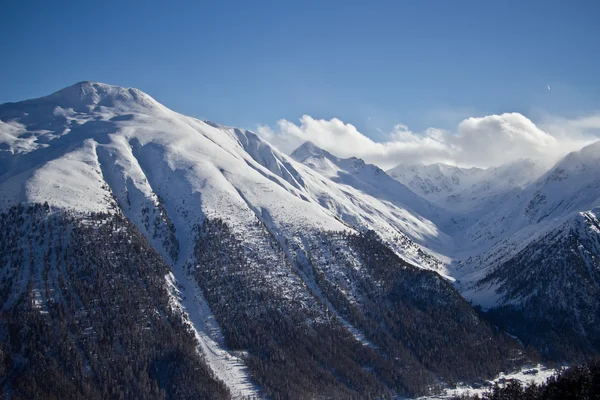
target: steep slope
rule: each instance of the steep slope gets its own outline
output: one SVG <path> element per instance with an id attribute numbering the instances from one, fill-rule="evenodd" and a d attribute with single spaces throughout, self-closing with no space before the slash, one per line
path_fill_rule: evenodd
<path id="1" fill-rule="evenodd" d="M 311 232 L 302 242 L 290 241 L 287 247 L 272 241 L 258 253 L 248 253 L 222 220 L 207 219 L 198 230 L 194 275 L 206 294 L 232 348 L 246 353 L 249 368 L 273 398 L 287 397 L 289 393 L 304 397 L 367 397 L 379 393 L 413 395 L 437 389 L 438 385 L 492 374 L 498 367 L 512 369 L 526 359 L 517 343 L 482 321 L 466 301 L 436 273 L 417 268 L 401 260 L 371 232 L 363 234 Z M 307 285 L 282 284 L 282 278 L 292 271 Z M 281 250 L 289 255 L 287 259 L 275 257 Z"/>
<path id="2" fill-rule="evenodd" d="M 89 399 L 122 398 L 174 399 L 205 398 L 226 399 L 230 395 L 224 385 L 217 381 L 196 348 L 197 344 L 178 312 L 172 306 L 172 297 L 164 277 L 169 271 L 169 267 L 132 224 L 120 215 L 98 214 L 72 214 L 62 211 L 50 212 L 48 204 L 11 207 L 6 213 L 0 213 L 0 370 L 0 388 L 5 398 L 40 398 Z"/>
<path id="3" fill-rule="evenodd" d="M 442 165 L 395 168 L 389 172 L 423 196 L 447 210 L 446 219 L 431 217 L 437 228 L 454 239 L 454 247 L 446 247 L 443 254 L 454 261 L 446 272 L 455 279 L 455 285 L 467 299 L 483 307 L 496 324 L 542 352 L 544 356 L 556 360 L 576 360 L 587 354 L 600 352 L 595 326 L 600 305 L 596 284 L 600 249 L 597 245 L 597 231 L 594 224 L 600 202 L 600 141 L 570 154 L 545 173 L 542 164 L 524 160 L 488 170 L 460 168 Z M 292 154 L 294 158 L 335 180 L 341 176 L 354 187 L 361 187 L 355 182 L 362 177 L 370 185 L 377 184 L 377 179 L 365 176 L 363 163 L 356 159 L 341 160 L 309 143 L 302 146 Z M 573 287 L 582 287 L 581 292 L 573 293 Z"/>
<path id="4" fill-rule="evenodd" d="M 456 265 L 453 274 L 457 279 L 457 286 L 466 297 L 485 308 L 496 323 L 521 339 L 524 343 L 533 345 L 548 357 L 561 360 L 579 359 L 586 355 L 600 352 L 597 329 L 600 304 L 598 293 L 598 280 L 600 252 L 600 232 L 598 228 L 598 207 L 600 203 L 600 141 L 568 155 L 540 178 L 482 218 L 465 232 L 466 240 L 483 247 L 484 251 L 474 254 Z"/>
<path id="5" fill-rule="evenodd" d="M 305 174 L 321 180 L 320 186 L 311 188 L 310 192 L 323 206 L 336 211 L 340 218 L 349 224 L 364 229 L 374 229 L 401 255 L 418 264 L 441 270 L 442 264 L 430 256 L 445 260 L 442 255 L 454 247 L 453 240 L 438 228 L 435 221 L 445 218 L 444 211 L 421 198 L 393 179 L 380 169 L 357 158 L 341 159 L 307 141 L 293 152 L 290 156 L 310 169 Z M 336 192 L 322 188 L 339 188 Z M 322 176 L 328 179 L 323 181 Z"/>
<path id="6" fill-rule="evenodd" d="M 68 209 L 80 213 L 98 212 L 123 213 L 172 267 L 167 281 L 181 292 L 181 299 L 173 298 L 173 306 L 187 313 L 202 350 L 216 349 L 220 357 L 206 356 L 209 368 L 223 380 L 233 395 L 268 394 L 276 398 L 313 397 L 321 393 L 334 397 L 357 397 L 425 393 L 433 389 L 436 382 L 462 380 L 491 375 L 512 365 L 519 347 L 505 336 L 494 332 L 439 275 L 408 265 L 397 254 L 431 268 L 439 263 L 410 238 L 444 248 L 447 240 L 430 220 L 417 215 L 407 204 L 426 212 L 416 196 L 372 166 L 340 164 L 338 177 L 326 176 L 289 158 L 252 133 L 197 120 L 173 112 L 139 91 L 84 81 L 45 98 L 0 106 L 3 147 L 0 156 L 0 207 L 8 210 L 12 204 L 48 201 L 52 209 Z M 337 231 L 352 235 L 372 229 L 386 241 L 344 240 L 326 250 L 315 262 L 313 256 Z M 357 249 L 382 246 L 391 275 L 378 271 L 376 259 L 354 255 Z M 387 320 L 385 315 L 408 315 L 405 310 L 418 310 L 426 321 L 427 331 L 414 333 L 411 319 Z M 474 346 L 451 346 L 450 339 L 459 333 L 465 337 L 488 338 Z M 383 287 L 385 307 L 373 307 L 367 287 Z M 341 277 L 355 269 L 347 279 L 356 289 L 339 291 Z M 425 354 L 424 345 L 449 348 L 438 355 Z M 397 290 L 408 285 L 415 291 L 415 296 L 399 296 Z M 448 318 L 436 317 L 437 305 L 444 305 Z M 232 385 L 229 365 L 236 368 L 235 379 L 244 386 Z M 401 346 L 407 331 L 413 345 Z M 389 325 L 379 332 L 373 328 L 379 322 Z M 350 314 L 347 301 L 357 306 Z M 336 252 L 348 253 L 348 257 L 338 258 Z M 429 303 L 418 293 L 428 293 Z M 484 360 L 478 354 L 494 355 Z M 246 367 L 252 377 L 243 377 Z M 245 385 L 253 380 L 260 386 Z"/>
<path id="7" fill-rule="evenodd" d="M 351 187 L 371 196 L 395 204 L 400 208 L 406 209 L 424 217 L 432 219 L 438 217 L 439 209 L 418 196 L 406 187 L 390 178 L 387 174 L 375 165 L 367 164 L 362 160 L 357 158 L 341 159 L 324 150 L 317 147 L 310 142 L 306 142 L 294 151 L 290 156 L 295 160 L 309 166 L 323 175 L 338 183 Z"/>
<path id="8" fill-rule="evenodd" d="M 535 185 L 525 192 L 523 197 L 527 203 L 525 208 L 526 222 L 531 223 L 538 223 L 546 219 L 557 218 L 570 212 L 591 209 L 600 205 L 600 140 L 578 151 L 569 154 L 537 181 Z"/>
<path id="9" fill-rule="evenodd" d="M 548 225 L 556 225 L 571 214 L 590 210 L 600 205 L 600 141 L 585 147 L 579 151 L 570 153 L 542 176 L 519 192 L 514 194 L 471 226 L 466 232 L 466 239 L 473 243 L 484 243 L 495 242 L 515 234 L 520 231 L 537 225 L 539 230 Z"/>
<path id="10" fill-rule="evenodd" d="M 587 212 L 577 213 L 559 226 L 542 233 L 522 247 L 518 252 L 492 269 L 468 291 L 476 297 L 479 291 L 494 290 L 495 306 L 487 312 L 494 322 L 516 335 L 526 344 L 535 346 L 554 359 L 565 360 L 581 359 L 587 355 L 600 353 L 600 232 L 600 208 Z"/>
<path id="11" fill-rule="evenodd" d="M 338 185 L 301 167 L 252 133 L 205 123 L 170 111 L 146 95 L 133 89 L 124 89 L 96 83 L 84 82 L 39 100 L 0 106 L 0 118 L 5 126 L 20 127 L 9 131 L 12 139 L 4 143 L 9 148 L 0 154 L 0 207 L 5 207 L 24 201 L 50 201 L 56 205 L 81 210 L 108 210 L 112 196 L 138 226 L 147 219 L 144 211 L 158 208 L 159 198 L 172 209 L 167 209 L 172 225 L 187 229 L 189 218 L 199 219 L 205 214 L 230 218 L 241 233 L 255 214 L 286 234 L 303 227 L 319 226 L 327 230 L 345 229 L 345 223 L 358 229 L 374 228 L 387 239 L 396 241 L 396 250 L 418 264 L 435 268 L 439 263 L 406 238 L 404 231 L 420 243 L 431 242 L 431 248 L 444 247 L 448 238 L 443 238 L 432 223 L 402 208 L 370 207 L 361 191 Z M 19 144 L 28 139 L 29 147 Z M 393 219 L 394 225 L 386 222 Z"/>
<path id="12" fill-rule="evenodd" d="M 242 150 L 236 137 L 200 121 L 177 114 L 165 108 L 146 95 L 140 95 L 134 89 L 123 89 L 95 83 L 84 82 L 40 100 L 4 105 L 0 108 L 0 118 L 22 126 L 9 150 L 3 154 L 0 181 L 4 207 L 12 202 L 45 199 L 56 205 L 83 210 L 107 209 L 108 188 L 104 184 L 104 179 L 120 204 L 125 205 L 126 212 L 140 213 L 143 206 L 156 203 L 157 195 L 171 205 L 176 202 L 179 210 L 209 213 L 216 212 L 247 221 L 249 204 L 255 209 L 268 208 L 274 212 L 296 210 L 282 218 L 300 225 L 322 225 L 331 229 L 342 229 L 343 225 L 323 213 L 318 206 L 289 194 L 286 187 L 275 183 L 261 173 L 263 168 Z M 28 136 L 33 144 L 20 152 L 16 143 Z M 200 199 L 197 193 L 208 186 L 207 197 Z M 173 220 L 182 213 L 174 209 L 169 210 Z M 289 208 L 282 210 L 272 204 L 290 204 Z M 75 99 L 77 91 L 80 96 L 80 105 Z M 169 194 L 178 198 L 168 202 Z M 248 163 L 253 164 L 257 168 L 248 168 Z M 31 121 L 41 121 L 49 121 L 43 124 Z"/>

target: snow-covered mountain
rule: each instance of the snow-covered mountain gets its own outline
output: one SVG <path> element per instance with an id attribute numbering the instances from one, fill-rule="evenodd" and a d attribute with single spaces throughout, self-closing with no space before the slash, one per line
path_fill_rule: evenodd
<path id="1" fill-rule="evenodd" d="M 143 221 L 142 210 L 164 201 L 172 223 L 180 230 L 187 231 L 189 218 L 200 219 L 202 215 L 223 216 L 241 231 L 257 216 L 285 236 L 297 231 L 323 230 L 362 229 L 375 229 L 387 240 L 398 242 L 394 249 L 419 265 L 434 267 L 440 263 L 430 257 L 413 240 L 422 245 L 431 241 L 430 248 L 441 248 L 447 241 L 430 221 L 402 207 L 390 207 L 377 201 L 377 207 L 370 205 L 371 196 L 347 185 L 338 185 L 289 158 L 251 132 L 207 123 L 175 113 L 136 89 L 125 89 L 85 81 L 39 100 L 1 105 L 0 113 L 5 141 L 0 158 L 0 207 L 5 208 L 18 202 L 50 201 L 53 205 L 84 211 L 101 211 L 113 207 L 108 200 L 113 196 L 133 221 Z M 412 197 L 411 206 L 424 211 L 414 194 L 404 188 L 405 197 Z M 396 193 L 385 193 L 387 205 L 394 202 Z M 371 170 L 386 178 L 382 171 Z"/>
<path id="2" fill-rule="evenodd" d="M 515 243 L 508 256 L 498 258 L 489 267 L 478 273 L 481 277 L 463 293 L 468 297 L 482 300 L 483 304 L 494 305 L 489 314 L 494 323 L 516 335 L 526 344 L 538 348 L 542 353 L 555 359 L 566 360 L 597 352 L 600 344 L 599 316 L 600 310 L 600 209 L 596 208 L 590 211 L 570 214 L 557 225 L 546 225 L 537 231 L 520 232 L 517 236 L 523 238 L 523 243 Z"/>
<path id="3" fill-rule="evenodd" d="M 399 165 L 387 171 L 390 176 L 402 183 L 416 193 L 439 206 L 453 211 L 473 213 L 474 210 L 484 210 L 498 205 L 506 195 L 518 191 L 531 183 L 550 168 L 543 163 L 529 159 L 523 159 L 511 163 L 486 169 L 476 168 L 463 168 L 439 163 L 428 165 Z"/>
<path id="4" fill-rule="evenodd" d="M 425 198 L 435 201 L 443 203 L 447 197 L 461 192 L 473 185 L 481 180 L 485 170 L 478 168 L 462 168 L 441 163 L 426 165 L 422 164 L 412 165 L 401 164 L 387 171 L 388 175 L 402 183 L 416 193 Z"/>
<path id="5" fill-rule="evenodd" d="M 569 154 L 548 171 L 523 189 L 514 193 L 500 204 L 481 217 L 470 227 L 466 231 L 466 238 L 473 243 L 494 243 L 517 234 L 521 230 L 528 232 L 532 230 L 542 231 L 551 227 L 560 225 L 564 219 L 581 212 L 592 210 L 600 205 L 600 142 L 596 142 L 580 150 Z M 521 243 L 523 239 L 516 236 Z"/>
<path id="6" fill-rule="evenodd" d="M 568 155 L 531 184 L 507 197 L 500 204 L 478 219 L 461 234 L 455 236 L 457 242 L 470 249 L 467 257 L 456 262 L 451 273 L 457 280 L 457 286 L 465 297 L 487 309 L 493 321 L 519 337 L 524 343 L 533 345 L 547 356 L 563 360 L 599 351 L 596 327 L 599 322 L 600 232 L 598 224 L 598 208 L 600 204 L 600 142 L 596 142 Z"/>
<path id="7" fill-rule="evenodd" d="M 455 286 L 473 303 L 483 306 L 495 323 L 502 326 L 549 357 L 567 359 L 598 350 L 598 343 L 592 338 L 598 335 L 593 327 L 599 322 L 597 311 L 600 307 L 597 295 L 600 253 L 600 233 L 597 222 L 597 211 L 600 204 L 600 141 L 567 156 L 551 168 L 528 159 L 485 170 L 474 168 L 465 169 L 440 164 L 425 166 L 398 166 L 387 173 L 421 196 L 421 208 L 414 214 L 426 214 L 439 230 L 453 240 L 452 245 L 444 248 L 441 253 L 453 262 L 447 265 L 446 274 L 455 279 Z M 376 193 L 374 197 L 381 198 L 381 191 L 371 189 L 381 181 L 386 188 L 395 188 L 384 179 L 371 177 L 364 169 L 378 170 L 355 159 L 342 160 L 310 144 L 305 144 L 292 154 L 294 158 L 327 176 L 367 192 Z M 396 199 L 407 199 L 402 207 L 411 210 L 411 197 L 398 192 Z M 568 338 L 566 346 L 556 328 L 562 325 Z M 571 292 L 576 285 L 583 291 L 577 295 Z M 587 311 L 585 320 L 581 315 L 584 304 Z M 437 206 L 436 213 L 429 212 Z"/>
<path id="8" fill-rule="evenodd" d="M 382 170 L 375 165 L 367 164 L 362 160 L 357 158 L 341 159 L 307 141 L 291 154 L 291 158 L 309 167 L 311 171 L 316 171 L 320 177 L 328 178 L 323 182 L 329 190 L 317 192 L 311 190 L 317 200 L 325 207 L 336 210 L 337 215 L 346 222 L 361 229 L 374 229 L 394 247 L 400 242 L 405 249 L 405 257 L 412 257 L 418 264 L 433 267 L 440 264 L 411 244 L 412 240 L 443 259 L 442 254 L 454 245 L 452 239 L 438 228 L 434 221 L 444 218 L 444 210 L 428 202 L 398 182 L 392 179 Z M 420 255 L 409 254 L 410 250 L 415 250 Z M 332 188 L 336 188 L 335 197 L 331 195 Z M 406 235 L 411 239 L 407 240 Z"/>
<path id="9" fill-rule="evenodd" d="M 357 159 L 341 160 L 307 145 L 290 158 L 253 133 L 191 118 L 171 111 L 143 92 L 92 82 L 82 82 L 44 98 L 0 105 L 0 208 L 15 224 L 22 219 L 22 203 L 48 203 L 49 214 L 69 212 L 75 219 L 85 221 L 107 213 L 126 218 L 173 269 L 164 283 L 177 290 L 171 299 L 173 307 L 183 311 L 209 367 L 234 396 L 286 397 L 293 393 L 311 397 L 323 394 L 333 397 L 372 396 L 424 393 L 439 383 L 489 376 L 524 360 L 517 343 L 482 320 L 448 282 L 432 270 L 444 268 L 444 252 L 455 244 L 436 224 L 441 211 L 380 170 Z M 28 268 L 16 262 L 11 270 Z M 20 250 L 9 246 L 6 255 Z M 327 168 L 310 163 L 327 162 Z M 33 259 L 33 268 L 43 268 Z M 114 265 L 127 261 L 121 256 Z M 43 274 L 37 284 L 48 279 Z"/>
<path id="10" fill-rule="evenodd" d="M 31 226 L 45 226 L 47 218 L 70 218 L 75 227 L 99 219 L 125 218 L 138 247 L 152 246 L 171 269 L 164 283 L 171 289 L 171 304 L 192 328 L 208 366 L 234 396 L 268 395 L 275 398 L 301 392 L 308 397 L 328 392 L 332 397 L 373 396 L 398 393 L 417 394 L 437 383 L 488 376 L 523 360 L 522 349 L 508 336 L 494 331 L 469 305 L 465 298 L 487 310 L 487 318 L 552 359 L 573 359 L 600 349 L 594 338 L 600 304 L 597 294 L 599 269 L 600 141 L 568 155 L 549 170 L 542 164 L 528 159 L 486 170 L 443 165 L 399 166 L 387 172 L 356 158 L 341 159 L 307 141 L 288 156 L 252 132 L 195 119 L 172 111 L 141 91 L 84 81 L 44 98 L 0 105 L 0 208 L 9 233 L 18 230 L 29 210 L 38 215 Z M 39 253 L 30 264 L 41 271 L 47 244 L 29 231 L 30 241 L 8 239 L 4 254 L 12 265 L 2 276 L 21 276 L 39 291 L 43 280 L 49 294 L 57 284 L 45 275 L 28 275 L 17 247 L 26 245 Z M 3 295 L 16 305 L 28 286 L 8 287 Z M 68 247 L 52 230 L 48 239 L 65 253 Z M 569 330 L 569 345 L 565 347 L 557 333 L 558 326 Z M 119 234 L 118 222 L 102 235 Z M 288 379 L 297 368 L 304 368 L 295 381 Z M 545 326 L 549 333 L 540 335 L 539 326 Z M 328 344 L 313 337 L 330 338 Z"/>
<path id="11" fill-rule="evenodd" d="M 336 157 L 324 150 L 317 147 L 312 142 L 306 142 L 294 151 L 291 155 L 293 159 L 306 165 L 319 172 L 324 176 L 346 187 L 352 187 L 362 192 L 394 204 L 403 209 L 411 211 L 415 214 L 433 219 L 438 218 L 439 208 L 432 205 L 403 185 L 393 179 L 377 166 L 371 164 L 367 164 L 362 160 L 354 157 L 346 159 Z"/>

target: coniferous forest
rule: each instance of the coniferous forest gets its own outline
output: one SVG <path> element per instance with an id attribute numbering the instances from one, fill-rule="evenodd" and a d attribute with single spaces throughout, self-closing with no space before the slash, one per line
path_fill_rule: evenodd
<path id="1" fill-rule="evenodd" d="M 197 351 L 194 337 L 179 315 L 172 310 L 165 282 L 169 267 L 131 223 L 121 215 L 97 213 L 77 215 L 62 212 L 49 214 L 47 205 L 36 204 L 25 206 L 19 205 L 0 215 L 0 262 L 1 268 L 0 291 L 0 386 L 3 398 L 28 399 L 154 399 L 229 398 L 226 387 L 214 378 Z"/>
<path id="2" fill-rule="evenodd" d="M 578 365 L 567 368 L 558 372 L 544 383 L 539 385 L 534 384 L 528 385 L 523 385 L 518 381 L 512 380 L 502 385 L 496 385 L 491 389 L 482 395 L 468 396 L 456 396 L 451 400 L 557 400 L 570 399 L 591 400 L 600 399 L 600 359 L 594 359 Z"/>
<path id="3" fill-rule="evenodd" d="M 267 259 L 269 252 L 282 253 L 282 246 L 265 228 L 261 230 L 265 245 L 261 254 L 248 254 L 224 221 L 217 219 L 206 219 L 198 229 L 193 272 L 223 330 L 228 345 L 233 349 L 247 352 L 247 363 L 256 380 L 271 398 L 289 398 L 291 393 L 309 398 L 322 394 L 331 398 L 370 397 L 400 393 L 411 395 L 435 392 L 440 381 L 448 383 L 494 376 L 498 371 L 512 368 L 527 359 L 536 359 L 535 351 L 527 354 L 515 341 L 479 318 L 470 305 L 446 282 L 433 272 L 425 272 L 403 261 L 387 248 L 372 231 L 361 234 L 337 233 L 318 235 L 307 253 L 289 243 L 290 253 L 302 282 L 292 287 L 276 286 L 268 277 L 274 274 L 289 274 L 294 267 L 284 259 Z M 342 328 L 349 324 L 365 335 L 357 339 Z M 356 270 L 356 264 L 364 267 L 363 271 Z"/>

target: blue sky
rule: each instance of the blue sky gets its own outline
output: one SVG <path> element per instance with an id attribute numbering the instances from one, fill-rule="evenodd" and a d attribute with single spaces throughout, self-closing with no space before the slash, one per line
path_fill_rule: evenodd
<path id="1" fill-rule="evenodd" d="M 45 95 L 81 80 L 91 80 L 141 89 L 176 111 L 225 124 L 255 129 L 258 124 L 274 126 L 280 118 L 296 122 L 303 114 L 326 119 L 335 117 L 352 124 L 368 136 L 379 141 L 399 122 L 418 132 L 432 126 L 451 130 L 465 117 L 518 112 L 534 120 L 541 115 L 550 114 L 569 118 L 593 113 L 600 109 L 600 1 L 366 1 L 266 1 L 163 2 L 146 1 L 94 2 L 4 1 L 2 5 L 0 81 L 0 103 Z"/>

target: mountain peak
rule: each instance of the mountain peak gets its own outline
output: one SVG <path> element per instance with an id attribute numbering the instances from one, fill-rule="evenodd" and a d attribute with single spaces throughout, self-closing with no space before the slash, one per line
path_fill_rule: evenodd
<path id="1" fill-rule="evenodd" d="M 291 153 L 291 157 L 298 162 L 302 162 L 311 157 L 327 158 L 331 158 L 333 157 L 330 153 L 323 149 L 317 146 L 311 141 L 306 141 L 295 150 Z"/>
<path id="2" fill-rule="evenodd" d="M 600 140 L 598 140 L 582 148 L 579 152 L 579 156 L 588 160 L 588 161 L 592 160 L 597 162 L 598 159 L 600 159 Z"/>
<path id="3" fill-rule="evenodd" d="M 123 109 L 131 108 L 138 109 L 155 109 L 162 106 L 150 96 L 138 89 L 132 88 L 125 88 L 99 82 L 87 81 L 82 81 L 62 89 L 50 95 L 37 99 L 29 100 L 20 103 L 48 103 L 65 108 L 71 108 L 76 111 L 80 111 L 85 112 L 99 106 L 110 107 L 115 107 Z"/>

